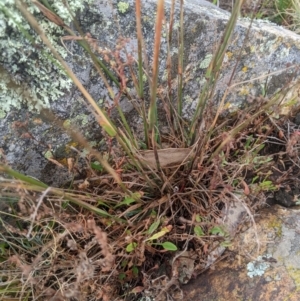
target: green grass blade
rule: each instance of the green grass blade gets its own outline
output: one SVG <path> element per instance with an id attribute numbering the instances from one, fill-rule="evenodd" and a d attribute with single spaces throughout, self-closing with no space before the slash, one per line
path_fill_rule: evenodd
<path id="1" fill-rule="evenodd" d="M 138 94 L 140 99 L 144 99 L 143 75 L 144 75 L 143 68 L 143 61 L 142 48 L 143 42 L 141 22 L 141 2 L 140 0 L 136 0 L 135 2 L 136 12 L 136 21 L 137 31 L 138 51 L 138 71 L 139 85 L 139 89 Z"/>
<path id="2" fill-rule="evenodd" d="M 7 166 L 3 165 L 0 165 L 0 171 L 2 171 L 8 174 L 13 177 L 25 182 L 29 184 L 38 186 L 44 188 L 48 188 L 48 185 L 47 185 L 40 181 L 28 176 L 22 174 L 12 169 Z"/>
<path id="3" fill-rule="evenodd" d="M 167 113 L 169 114 L 170 124 L 175 130 L 176 126 L 176 123 L 174 117 L 174 113 L 173 104 L 171 103 L 172 95 L 172 57 L 171 48 L 173 32 L 174 19 L 175 5 L 175 0 L 172 0 L 171 7 L 170 11 L 169 26 L 167 29 L 168 35 L 168 39 L 167 48 L 168 46 L 167 53 L 167 74 L 168 80 L 167 78 L 168 92 L 168 106 L 169 108 Z"/>
<path id="4" fill-rule="evenodd" d="M 65 192 L 59 189 L 55 188 L 51 188 L 51 192 L 57 195 L 61 196 L 65 199 L 79 206 L 97 214 L 102 216 L 109 217 L 114 219 L 118 219 L 117 218 L 109 214 L 105 211 L 101 209 L 82 201 L 73 197 L 72 197 Z M 46 189 L 50 187 L 44 183 L 33 178 L 29 176 L 24 175 L 4 165 L 0 165 L 0 171 L 4 172 L 9 175 L 15 178 L 31 185 Z"/>
<path id="5" fill-rule="evenodd" d="M 158 135 L 156 130 L 157 122 L 157 112 L 156 97 L 158 80 L 159 66 L 159 58 L 161 38 L 162 26 L 163 21 L 164 17 L 164 0 L 158 0 L 157 7 L 157 13 L 155 29 L 154 53 L 153 57 L 152 80 L 151 92 L 151 96 L 149 112 L 149 130 L 151 134 L 152 139 L 152 143 L 156 143 L 158 139 Z"/>
<path id="6" fill-rule="evenodd" d="M 136 22 L 137 30 L 138 52 L 138 80 L 139 78 L 138 85 L 138 93 L 140 100 L 144 101 L 144 84 L 143 57 L 143 48 L 142 50 L 143 44 L 142 28 L 141 23 L 141 2 L 140 0 L 136 0 L 136 6 L 135 4 L 136 12 Z M 148 148 L 150 147 L 149 143 L 148 130 L 149 132 L 148 126 L 145 109 L 143 106 L 142 111 L 143 124 L 144 130 L 145 142 Z"/>
<path id="7" fill-rule="evenodd" d="M 226 49 L 227 49 L 233 31 L 240 12 L 240 10 L 243 0 L 240 1 L 236 1 L 230 18 L 227 24 L 222 38 L 218 48 L 206 72 L 205 78 L 206 76 L 207 81 L 200 95 L 197 106 L 190 125 L 189 144 L 192 145 L 195 141 L 196 133 L 196 129 L 200 121 L 201 121 L 205 106 L 209 100 L 213 97 L 214 90 L 217 80 L 219 76 Z"/>
<path id="8" fill-rule="evenodd" d="M 178 89 L 177 110 L 179 118 L 180 119 L 177 119 L 180 123 L 182 115 L 182 104 L 183 98 L 182 94 L 183 86 L 183 73 L 184 65 L 183 67 L 184 45 L 184 17 L 183 0 L 180 0 L 180 43 L 179 47 L 178 68 Z"/>
<path id="9" fill-rule="evenodd" d="M 63 67 L 65 72 L 71 79 L 92 106 L 100 118 L 98 119 L 99 123 L 107 133 L 109 135 L 112 137 L 116 136 L 117 133 L 114 125 L 98 106 L 91 96 L 84 87 L 67 64 L 52 45 L 48 38 L 47 38 L 35 19 L 31 13 L 27 9 L 25 4 L 21 1 L 16 0 L 17 7 L 22 13 L 34 29 L 39 35 L 45 44 Z"/>

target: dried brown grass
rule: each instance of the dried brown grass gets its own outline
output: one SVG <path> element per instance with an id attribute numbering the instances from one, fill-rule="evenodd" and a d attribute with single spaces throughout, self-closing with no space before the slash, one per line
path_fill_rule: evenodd
<path id="1" fill-rule="evenodd" d="M 2 212 L 2 216 L 6 215 L 7 221 L 2 220 L 2 239 L 6 244 L 6 260 L 0 263 L 1 269 L 6 276 L 6 283 L 14 283 L 15 293 L 7 293 L 7 297 L 12 296 L 20 300 L 86 300 L 131 300 L 135 294 L 146 293 L 163 299 L 166 292 L 162 288 L 166 286 L 171 287 L 180 295 L 178 275 L 174 253 L 169 252 L 156 243 L 168 241 L 176 245 L 179 250 L 192 250 L 196 255 L 193 273 L 194 277 L 207 268 L 207 256 L 226 238 L 210 233 L 211 229 L 219 225 L 224 213 L 223 209 L 232 199 L 233 188 L 243 190 L 249 200 L 244 204 L 250 216 L 264 202 L 255 198 L 259 193 L 248 195 L 252 191 L 251 180 L 258 173 L 263 179 L 274 162 L 264 163 L 263 167 L 256 164 L 250 154 L 274 132 L 274 127 L 267 114 L 263 112 L 246 128 L 227 144 L 220 154 L 214 157 L 211 162 L 207 160 L 224 139 L 227 130 L 243 122 L 251 110 L 244 110 L 230 118 L 226 118 L 217 125 L 213 136 L 206 146 L 205 155 L 188 175 L 184 173 L 184 168 L 180 166 L 167 166 L 164 171 L 173 190 L 167 194 L 161 190 L 154 192 L 148 189 L 142 176 L 130 168 L 127 160 L 111 161 L 112 167 L 119 170 L 119 175 L 126 188 L 140 193 L 140 199 L 124 204 L 125 195 L 112 176 L 104 175 L 95 176 L 95 170 L 88 178 L 76 181 L 73 186 L 78 190 L 71 191 L 65 190 L 58 196 L 50 189 L 42 189 L 17 180 L 0 179 L 1 198 L 17 199 L 9 211 Z M 90 204 L 101 208 L 114 217 L 97 215 L 83 208 L 66 201 L 63 194 L 69 194 Z M 287 144 L 287 151 L 296 147 L 298 142 L 293 140 L 297 132 L 293 132 Z M 155 240 L 148 240 L 152 235 L 161 231 L 165 226 L 169 230 Z M 245 147 L 247 139 L 252 135 L 259 137 Z M 202 229 L 204 235 L 198 236 L 194 229 L 196 225 Z M 154 223 L 158 223 L 157 230 L 148 232 Z M 127 248 L 130 244 L 137 245 L 130 252 Z M 157 283 L 155 290 L 152 283 Z M 164 269 L 159 267 L 165 263 Z"/>

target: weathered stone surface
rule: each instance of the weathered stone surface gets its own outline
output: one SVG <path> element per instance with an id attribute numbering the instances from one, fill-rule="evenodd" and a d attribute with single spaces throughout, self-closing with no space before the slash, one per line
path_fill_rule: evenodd
<path id="1" fill-rule="evenodd" d="M 266 81 L 266 76 L 269 72 L 267 92 L 270 94 L 291 81 L 298 72 L 294 65 L 298 65 L 300 61 L 300 40 L 299 36 L 275 25 L 264 22 L 254 22 L 248 39 L 243 45 L 243 40 L 250 22 L 246 20 L 240 20 L 234 32 L 231 44 L 226 53 L 220 80 L 217 84 L 215 99 L 218 104 L 223 96 L 235 64 L 236 71 L 227 99 L 233 107 L 252 101 L 252 97 L 259 95 L 265 92 L 263 85 Z M 54 159 L 65 159 L 69 151 L 68 144 L 72 139 L 61 129 L 49 122 L 46 114 L 27 113 L 25 108 L 23 111 L 11 111 L 0 122 L 0 146 L 6 155 L 7 163 L 17 170 L 40 179 L 51 185 L 58 185 L 72 177 L 67 168 L 59 168 L 44 158 L 44 154 L 51 146 Z M 205 82 L 204 74 L 224 30 L 230 14 L 202 0 L 185 0 L 184 31 L 184 63 L 185 67 L 184 78 L 185 86 L 184 91 L 185 113 L 188 118 L 195 108 L 199 94 Z M 113 1 L 114 7 L 110 6 L 109 1 L 96 1 L 94 8 L 87 10 L 78 16 L 79 23 L 85 33 L 89 33 L 103 49 L 114 50 L 119 36 L 128 37 L 125 47 L 127 51 L 136 57 L 136 39 L 135 8 L 133 0 L 128 0 L 129 6 L 128 10 L 121 12 L 117 7 L 117 1 Z M 83 104 L 82 97 L 75 88 L 70 93 L 61 98 L 61 100 L 51 104 L 51 109 L 61 120 L 75 124 L 89 140 L 94 142 L 95 147 L 99 149 L 101 142 L 101 131 L 90 112 Z M 68 63 L 97 102 L 104 104 L 111 103 L 105 86 L 93 68 L 90 60 L 86 59 L 82 50 L 74 41 L 64 41 L 69 51 Z M 152 54 L 156 5 L 156 0 L 143 1 L 143 32 L 150 67 L 152 60 Z M 160 70 L 160 98 L 166 91 L 166 76 L 167 34 L 164 28 L 162 35 Z M 173 33 L 174 41 L 171 47 L 174 70 L 177 71 L 178 53 L 177 37 L 179 22 L 179 10 L 177 6 L 175 14 L 175 29 Z M 120 99 L 128 118 L 132 124 L 139 124 L 141 118 L 133 113 L 131 104 L 124 99 Z M 166 0 L 166 26 L 168 22 L 171 0 Z M 176 74 L 174 73 L 173 89 L 176 96 Z M 241 59 L 236 65 L 236 59 L 242 46 Z M 296 93 L 298 88 L 294 88 L 290 94 Z M 15 121 L 23 123 L 29 121 L 23 126 Z M 129 81 L 128 86 L 132 87 L 133 83 Z M 135 93 L 130 89 L 134 98 Z M 116 93 L 117 88 L 113 87 Z"/>
<path id="2" fill-rule="evenodd" d="M 300 256 L 299 252 L 300 240 L 300 224 L 299 220 L 300 214 L 299 208 L 287 209 L 276 205 L 276 206 L 262 210 L 256 218 L 256 225 L 250 227 L 245 231 L 238 235 L 231 248 L 227 253 L 227 258 L 217 264 L 210 270 L 193 280 L 183 287 L 185 299 L 190 301 L 197 300 L 221 301 L 234 300 L 250 300 L 254 301 L 263 300 L 300 300 Z"/>

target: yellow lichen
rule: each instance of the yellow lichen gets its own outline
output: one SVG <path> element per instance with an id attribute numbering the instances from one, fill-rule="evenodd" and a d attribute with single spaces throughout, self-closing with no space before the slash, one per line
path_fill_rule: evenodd
<path id="1" fill-rule="evenodd" d="M 233 55 L 233 53 L 229 51 L 225 53 L 227 54 L 225 55 L 229 58 L 227 59 L 231 59 Z"/>
<path id="2" fill-rule="evenodd" d="M 288 274 L 293 280 L 296 287 L 294 291 L 293 291 L 289 294 L 288 295 L 284 300 L 284 301 L 291 300 L 292 295 L 293 295 L 299 291 L 300 289 L 300 269 L 298 269 L 292 266 L 287 266 L 286 269 L 288 273 Z"/>
<path id="3" fill-rule="evenodd" d="M 269 221 L 267 225 L 270 228 L 275 230 L 278 237 L 281 237 L 282 235 L 282 224 L 281 220 L 276 217 L 272 217 Z"/>
<path id="4" fill-rule="evenodd" d="M 68 167 L 66 166 L 68 166 L 67 158 L 61 158 L 63 159 L 58 159 L 57 161 L 64 166 Z"/>
<path id="5" fill-rule="evenodd" d="M 297 290 L 299 290 L 300 288 L 300 269 L 298 269 L 293 266 L 289 266 L 286 268 L 289 275 L 293 280 L 296 286 L 297 286 Z"/>
<path id="6" fill-rule="evenodd" d="M 71 121 L 68 119 L 63 122 L 63 126 L 66 130 L 67 129 L 71 126 Z"/>
<path id="7" fill-rule="evenodd" d="M 250 95 L 249 94 L 249 89 L 246 87 L 242 87 L 239 92 L 239 95 L 244 96 Z"/>
<path id="8" fill-rule="evenodd" d="M 65 150 L 66 154 L 69 154 L 71 151 L 71 147 L 77 148 L 78 147 L 78 143 L 73 141 L 70 142 L 65 145 Z"/>

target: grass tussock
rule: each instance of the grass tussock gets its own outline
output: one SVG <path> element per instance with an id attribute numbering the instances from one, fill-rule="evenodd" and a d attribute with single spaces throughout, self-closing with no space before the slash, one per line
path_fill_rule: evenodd
<path id="1" fill-rule="evenodd" d="M 51 300 L 99 300 L 133 299 L 140 295 L 157 296 L 163 300 L 165 287 L 173 287 L 172 292 L 174 298 L 179 294 L 182 272 L 176 263 L 176 257 L 185 252 L 194 259 L 191 274 L 195 276 L 206 270 L 209 255 L 220 246 L 229 247 L 232 235 L 221 221 L 227 206 L 236 198 L 242 199 L 250 216 L 266 202 L 266 194 L 279 189 L 282 182 L 272 178 L 278 153 L 282 151 L 284 157 L 293 157 L 298 163 L 297 150 L 299 141 L 296 129 L 286 142 L 284 138 L 288 128 L 284 125 L 275 127 L 272 118 L 262 111 L 253 122 L 240 132 L 209 162 L 209 157 L 228 136 L 231 129 L 239 126 L 255 111 L 246 110 L 215 126 L 215 133 L 207 145 L 207 149 L 202 159 L 187 175 L 183 165 L 162 169 L 173 191 L 164 194 L 163 189 L 153 190 L 145 182 L 143 176 L 124 160 L 121 164 L 111 165 L 118 172 L 123 184 L 134 193 L 129 196 L 121 189 L 112 176 L 103 172 L 93 177 L 75 181 L 71 191 L 36 185 L 31 178 L 1 180 L 1 196 L 10 206 L 1 214 L 7 218 L 2 220 L 1 261 L 3 296 L 12 296 L 20 300 L 40 300 L 44 298 Z M 276 153 L 270 151 L 278 142 L 280 146 Z M 279 163 L 282 178 L 286 172 Z M 280 131 L 284 135 L 280 138 L 276 138 Z M 149 169 L 148 176 L 153 173 Z M 152 281 L 157 281 L 153 287 Z"/>
<path id="2" fill-rule="evenodd" d="M 265 203 L 267 196 L 280 188 L 287 174 L 286 166 L 280 168 L 276 161 L 285 162 L 291 158 L 298 164 L 297 154 L 299 139 L 297 126 L 290 131 L 289 116 L 279 121 L 274 116 L 278 116 L 283 106 L 282 101 L 289 87 L 269 98 L 260 97 L 248 108 L 232 113 L 224 109 L 226 93 L 218 109 L 213 106 L 215 87 L 221 71 L 223 59 L 239 14 L 241 1 L 237 1 L 220 43 L 206 72 L 206 83 L 199 96 L 197 108 L 191 121 L 185 120 L 182 112 L 183 76 L 183 0 L 181 4 L 178 71 L 176 75 L 177 94 L 174 100 L 171 90 L 173 82 L 170 53 L 168 57 L 168 88 L 163 94 L 159 88 L 159 63 L 160 41 L 164 12 L 164 1 L 158 0 L 152 68 L 144 62 L 143 38 L 141 28 L 141 2 L 136 0 L 136 19 L 138 47 L 138 60 L 127 54 L 125 60 L 120 54 L 124 41 L 121 37 L 115 50 L 102 49 L 89 34 L 76 35 L 57 15 L 39 4 L 46 17 L 65 29 L 69 33 L 63 39 L 77 41 L 90 56 L 111 97 L 112 105 L 100 108 L 58 53 L 22 1 L 17 1 L 17 6 L 74 83 L 83 94 L 102 130 L 106 145 L 103 151 L 95 150 L 77 130 L 71 127 L 64 128 L 70 136 L 88 151 L 84 158 L 84 167 L 75 160 L 67 160 L 69 172 L 85 168 L 85 177 L 72 181 L 67 189 L 50 187 L 36 179 L 21 174 L 8 167 L 3 153 L 0 169 L 4 176 L 0 179 L 0 197 L 6 204 L 1 213 L 0 264 L 0 295 L 3 300 L 151 300 L 166 300 L 167 296 L 177 299 L 182 298 L 180 286 L 205 271 L 215 260 L 207 260 L 219 247 L 228 248 L 234 235 L 222 221 L 229 206 L 233 201 L 241 201 L 253 223 L 253 213 Z M 143 134 L 135 133 L 120 106 L 121 97 L 127 97 L 143 120 Z M 132 79 L 138 99 L 133 97 L 127 87 L 127 76 Z M 171 42 L 174 2 L 171 10 L 168 34 Z M 114 109 L 118 116 L 119 122 L 114 122 L 111 113 Z M 280 174 L 279 178 L 272 178 L 274 168 Z M 162 114 L 166 122 L 162 128 L 159 118 Z M 63 127 L 63 122 L 53 118 L 57 126 Z M 158 96 L 165 95 L 161 105 L 157 100 Z M 50 158 L 52 163 L 60 165 L 55 159 Z M 274 152 L 270 147 L 279 144 Z M 146 75 L 147 89 L 143 86 Z M 287 106 L 295 105 L 292 100 Z M 182 261 L 189 269 L 183 268 Z"/>

